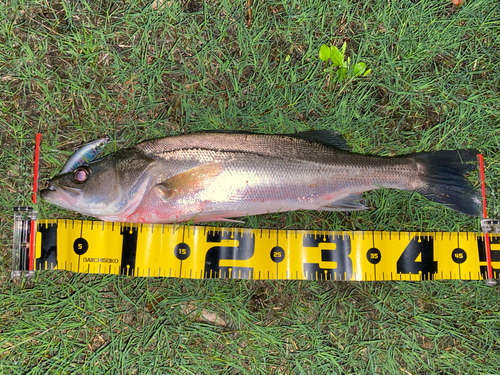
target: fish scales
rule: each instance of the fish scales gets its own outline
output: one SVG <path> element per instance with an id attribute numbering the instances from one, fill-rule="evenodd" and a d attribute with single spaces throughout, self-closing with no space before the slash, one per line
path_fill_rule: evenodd
<path id="1" fill-rule="evenodd" d="M 269 136 L 257 134 L 218 133 L 209 133 L 214 138 L 208 140 L 205 133 L 196 133 L 186 136 L 170 137 L 138 145 L 137 148 L 143 150 L 146 155 L 153 157 L 162 157 L 168 160 L 179 159 L 193 160 L 194 164 L 225 159 L 237 154 L 252 154 L 277 158 L 294 159 L 304 162 L 310 162 L 321 167 L 321 171 L 325 172 L 330 167 L 342 177 L 344 172 L 352 170 L 346 174 L 348 179 L 354 171 L 357 177 L 364 176 L 368 179 L 375 179 L 375 182 L 381 182 L 380 178 L 400 180 L 392 184 L 400 184 L 395 188 L 402 188 L 413 183 L 413 189 L 419 188 L 414 183 L 418 173 L 416 169 L 416 161 L 406 158 L 385 158 L 362 155 L 344 152 L 325 145 L 315 145 L 315 148 L 311 148 L 311 142 L 296 138 L 279 136 Z M 222 154 L 213 153 L 211 157 L 201 150 L 217 152 Z M 384 171 L 388 173 L 394 173 L 394 176 L 382 176 Z M 403 181 L 401 176 L 408 180 Z"/>

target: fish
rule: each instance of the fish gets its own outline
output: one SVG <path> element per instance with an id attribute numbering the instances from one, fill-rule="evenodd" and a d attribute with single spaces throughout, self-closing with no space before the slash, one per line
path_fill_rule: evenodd
<path id="1" fill-rule="evenodd" d="M 59 173 L 60 174 L 64 174 L 72 171 L 76 169 L 77 167 L 88 164 L 95 160 L 102 152 L 105 146 L 109 143 L 110 139 L 109 135 L 101 138 L 99 138 L 93 141 L 89 142 L 78 148 L 74 152 L 67 161 Z"/>
<path id="2" fill-rule="evenodd" d="M 293 134 L 272 135 L 243 132 L 197 132 L 146 141 L 135 146 L 117 151 L 67 173 L 55 176 L 41 192 L 41 197 L 49 203 L 106 221 L 145 223 L 162 223 L 222 221 L 236 221 L 230 218 L 296 210 L 351 211 L 368 209 L 359 201 L 364 192 L 381 188 L 391 188 L 418 192 L 432 201 L 441 203 L 453 210 L 472 216 L 479 216 L 481 209 L 481 201 L 477 191 L 465 176 L 476 167 L 476 150 L 448 150 L 389 157 L 359 154 L 351 152 L 344 138 L 335 131 L 319 130 Z"/>

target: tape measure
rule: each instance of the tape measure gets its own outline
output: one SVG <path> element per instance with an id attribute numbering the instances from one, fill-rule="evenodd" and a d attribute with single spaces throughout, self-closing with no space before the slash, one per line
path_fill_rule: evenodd
<path id="1" fill-rule="evenodd" d="M 36 212 L 17 212 L 15 219 L 13 266 L 14 273 L 29 270 L 65 270 L 73 272 L 151 277 L 258 279 L 334 280 L 355 281 L 457 279 L 474 280 L 489 279 L 485 233 L 428 232 L 317 231 L 220 228 L 199 226 L 115 223 L 111 222 L 67 220 L 36 220 Z M 500 234 L 490 234 L 491 275 L 496 279 L 500 278 Z M 36 235 L 31 235 L 32 227 Z"/>

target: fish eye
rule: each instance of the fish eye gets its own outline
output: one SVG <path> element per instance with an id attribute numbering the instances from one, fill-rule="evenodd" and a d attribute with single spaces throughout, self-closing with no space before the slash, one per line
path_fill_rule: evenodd
<path id="1" fill-rule="evenodd" d="M 80 184 L 86 182 L 90 173 L 90 172 L 89 168 L 85 167 L 79 167 L 73 171 L 73 179 L 75 183 L 79 183 Z"/>

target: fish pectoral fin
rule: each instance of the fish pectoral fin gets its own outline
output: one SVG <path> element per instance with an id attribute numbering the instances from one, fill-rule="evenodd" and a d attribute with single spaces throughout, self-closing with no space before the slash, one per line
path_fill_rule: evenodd
<path id="1" fill-rule="evenodd" d="M 156 185 L 161 193 L 163 200 L 172 199 L 182 195 L 194 194 L 206 187 L 210 183 L 212 179 L 219 175 L 222 170 L 223 166 L 221 162 L 213 162 L 196 167 L 180 173 L 161 182 Z"/>
<path id="2" fill-rule="evenodd" d="M 364 204 L 357 202 L 363 199 L 362 194 L 351 194 L 339 200 L 332 202 L 325 206 L 321 206 L 318 210 L 325 211 L 357 211 L 369 209 Z"/>

